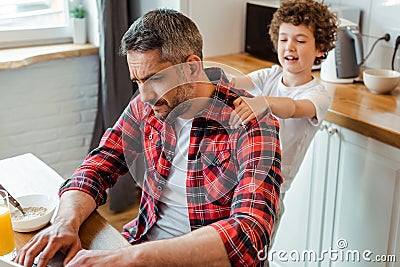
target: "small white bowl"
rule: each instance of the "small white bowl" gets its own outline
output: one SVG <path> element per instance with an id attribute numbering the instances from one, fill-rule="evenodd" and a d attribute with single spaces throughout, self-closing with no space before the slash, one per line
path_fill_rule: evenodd
<path id="1" fill-rule="evenodd" d="M 51 219 L 58 204 L 58 197 L 52 197 L 42 194 L 33 194 L 31 195 L 27 195 L 16 198 L 21 205 L 23 209 L 28 209 L 31 207 L 45 208 L 46 210 L 40 214 L 40 216 L 32 216 L 27 215 L 22 217 L 19 215 L 23 215 L 18 210 L 11 206 L 11 215 L 12 223 L 14 231 L 21 232 L 29 232 L 37 230 L 42 228 L 48 224 Z M 17 219 L 17 216 L 21 218 Z"/>
<path id="2" fill-rule="evenodd" d="M 378 94 L 383 94 L 388 93 L 397 87 L 400 81 L 400 73 L 396 71 L 392 70 L 384 69 L 368 69 L 363 72 L 363 77 L 364 85 L 372 92 Z"/>

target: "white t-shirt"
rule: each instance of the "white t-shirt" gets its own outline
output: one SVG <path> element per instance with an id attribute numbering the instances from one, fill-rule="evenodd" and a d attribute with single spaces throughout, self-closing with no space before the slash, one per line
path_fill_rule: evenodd
<path id="1" fill-rule="evenodd" d="M 263 69 L 252 72 L 248 76 L 253 81 L 255 88 L 249 92 L 255 95 L 282 97 L 288 97 L 295 100 L 306 99 L 310 100 L 314 104 L 316 111 L 316 118 L 311 119 L 305 118 L 298 118 L 282 119 L 278 118 L 280 125 L 280 136 L 282 160 L 282 175 L 285 181 L 281 187 L 281 193 L 287 192 L 304 158 L 306 152 L 320 124 L 326 116 L 330 103 L 330 97 L 324 86 L 315 78 L 311 81 L 303 85 L 294 87 L 288 87 L 283 84 L 282 79 L 282 67 L 275 65 L 270 68 Z"/>
<path id="2" fill-rule="evenodd" d="M 159 218 L 149 231 L 147 237 L 149 241 L 176 237 L 191 232 L 188 212 L 186 190 L 186 184 L 188 156 L 188 152 L 190 137 L 190 132 L 193 119 L 187 120 L 177 117 L 175 124 L 175 131 L 177 140 L 175 152 L 169 177 L 158 204 L 159 212 Z"/>

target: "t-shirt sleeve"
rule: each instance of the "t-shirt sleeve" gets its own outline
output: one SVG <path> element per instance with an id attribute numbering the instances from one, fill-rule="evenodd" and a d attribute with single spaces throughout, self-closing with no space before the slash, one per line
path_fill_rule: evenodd
<path id="1" fill-rule="evenodd" d="M 248 76 L 253 83 L 254 84 L 254 88 L 250 93 L 256 96 L 260 96 L 261 95 L 266 96 L 270 95 L 270 92 L 272 88 L 270 85 L 271 84 L 270 80 L 274 78 L 276 74 L 280 73 L 280 67 L 277 65 L 275 65 L 270 68 L 266 68 L 254 71 L 248 74 Z"/>

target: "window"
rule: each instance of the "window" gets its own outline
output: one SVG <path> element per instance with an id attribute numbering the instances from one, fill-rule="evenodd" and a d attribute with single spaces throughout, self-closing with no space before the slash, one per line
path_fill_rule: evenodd
<path id="1" fill-rule="evenodd" d="M 68 5 L 68 0 L 0 0 L 0 47 L 28 45 L 31 44 L 39 44 L 70 41 L 71 34 L 71 27 L 69 26 Z"/>

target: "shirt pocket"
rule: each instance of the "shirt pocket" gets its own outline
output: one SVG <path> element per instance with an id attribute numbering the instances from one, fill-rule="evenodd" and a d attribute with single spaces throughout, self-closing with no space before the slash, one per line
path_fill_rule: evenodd
<path id="1" fill-rule="evenodd" d="M 228 148 L 224 150 L 220 151 L 211 151 L 201 152 L 200 158 L 202 163 L 203 169 L 212 169 L 216 168 L 221 171 L 222 173 L 224 169 L 226 169 L 227 165 L 226 163 L 230 161 L 231 156 L 231 152 Z"/>
<path id="2" fill-rule="evenodd" d="M 234 189 L 237 184 L 237 176 L 234 170 L 233 159 L 230 148 L 218 151 L 210 151 L 202 152 L 200 158 L 202 171 L 201 169 L 204 191 L 206 203 L 211 203 L 215 205 L 222 206 L 230 205 Z"/>

